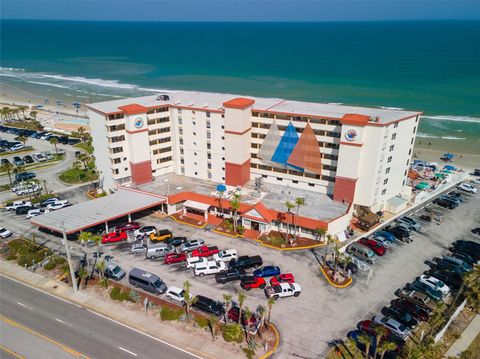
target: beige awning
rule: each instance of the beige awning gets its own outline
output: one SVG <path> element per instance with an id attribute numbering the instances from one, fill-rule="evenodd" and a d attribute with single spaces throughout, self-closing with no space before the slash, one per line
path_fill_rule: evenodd
<path id="1" fill-rule="evenodd" d="M 203 203 L 190 200 L 188 200 L 183 203 L 184 208 L 185 207 L 201 211 L 207 211 L 211 205 Z"/>

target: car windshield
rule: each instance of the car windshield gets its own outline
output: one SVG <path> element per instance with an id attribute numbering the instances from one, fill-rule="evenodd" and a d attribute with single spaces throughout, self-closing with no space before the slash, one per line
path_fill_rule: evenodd
<path id="1" fill-rule="evenodd" d="M 119 274 L 117 273 L 121 272 L 121 268 L 118 266 L 117 266 L 111 271 L 115 274 Z"/>
<path id="2" fill-rule="evenodd" d="M 370 258 L 374 256 L 375 255 L 373 251 L 372 252 L 371 250 L 367 252 L 367 256 Z"/>
<path id="3" fill-rule="evenodd" d="M 159 279 L 156 281 L 155 281 L 154 285 L 156 288 L 160 288 L 162 286 L 163 282 Z"/>
<path id="4" fill-rule="evenodd" d="M 404 332 L 406 330 L 406 326 L 402 324 L 401 323 L 398 327 L 398 330 L 402 332 Z"/>

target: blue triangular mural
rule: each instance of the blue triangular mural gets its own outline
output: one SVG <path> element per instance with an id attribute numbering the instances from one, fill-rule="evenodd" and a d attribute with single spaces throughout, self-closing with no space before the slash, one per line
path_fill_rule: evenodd
<path id="1" fill-rule="evenodd" d="M 291 121 L 285 130 L 285 131 L 272 157 L 272 161 L 282 165 L 287 166 L 287 162 L 289 158 L 299 139 L 298 135 Z M 302 171 L 304 170 L 300 168 L 295 166 L 288 165 L 294 168 L 297 170 Z"/>

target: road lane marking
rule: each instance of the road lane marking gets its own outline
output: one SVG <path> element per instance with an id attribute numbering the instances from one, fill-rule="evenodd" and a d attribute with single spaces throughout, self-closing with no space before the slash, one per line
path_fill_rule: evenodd
<path id="1" fill-rule="evenodd" d="M 70 327 L 72 327 L 72 325 L 63 321 L 63 320 L 56 318 L 55 319 L 56 321 L 61 323 Z"/>
<path id="2" fill-rule="evenodd" d="M 33 311 L 33 308 L 30 307 L 20 302 L 16 302 L 17 304 L 23 307 Z"/>
<path id="3" fill-rule="evenodd" d="M 165 341 L 147 333 L 147 329 L 133 323 L 125 324 L 118 320 L 112 318 L 107 315 L 107 313 L 104 314 L 100 313 L 100 310 L 90 306 L 77 304 L 78 303 L 71 301 L 74 299 L 68 299 L 63 297 L 49 292 L 42 288 L 37 287 L 31 284 L 24 282 L 17 277 L 13 276 L 13 275 L 2 270 L 0 270 L 0 275 L 7 279 L 51 297 L 57 300 L 62 301 L 66 303 L 87 311 L 92 314 L 114 323 L 118 325 L 133 331 L 139 334 L 161 343 L 198 359 L 205 359 L 199 356 L 180 347 Z"/>
<path id="4" fill-rule="evenodd" d="M 137 356 L 138 356 L 137 354 L 128 350 L 124 348 L 119 346 L 118 348 L 121 350 L 126 352 L 136 357 Z"/>
<path id="5" fill-rule="evenodd" d="M 24 359 L 26 358 L 20 355 L 14 351 L 0 344 L 0 349 L 4 351 L 14 357 L 18 359 Z"/>
<path id="6" fill-rule="evenodd" d="M 2 315 L 0 315 L 0 320 L 12 326 L 22 329 L 27 332 L 45 340 L 60 347 L 61 348 L 65 351 L 78 357 L 84 358 L 88 359 L 88 357 L 64 345 L 59 343 L 52 339 L 29 328 Z"/>

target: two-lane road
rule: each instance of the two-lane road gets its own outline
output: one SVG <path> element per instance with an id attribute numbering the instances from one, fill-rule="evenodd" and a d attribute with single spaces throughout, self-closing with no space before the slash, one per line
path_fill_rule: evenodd
<path id="1" fill-rule="evenodd" d="M 29 358 L 86 358 L 157 358 L 190 359 L 200 357 L 115 322 L 91 312 L 79 306 L 69 303 L 4 276 L 0 274 L 0 356 L 19 358 L 24 357 Z"/>

